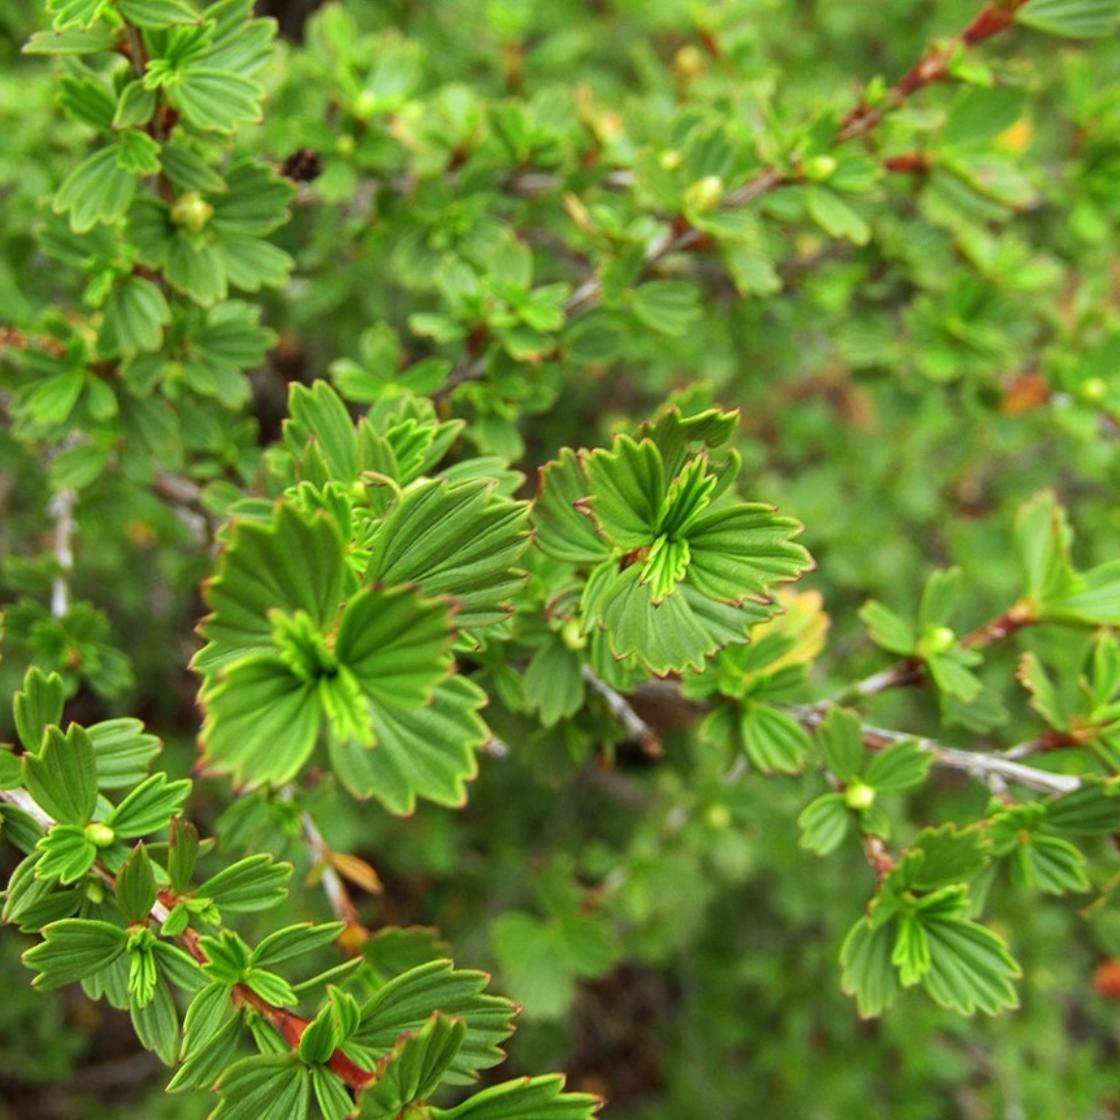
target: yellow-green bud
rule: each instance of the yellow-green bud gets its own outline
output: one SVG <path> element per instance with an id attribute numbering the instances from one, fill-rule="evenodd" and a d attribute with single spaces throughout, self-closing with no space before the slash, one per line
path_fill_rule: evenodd
<path id="1" fill-rule="evenodd" d="M 85 827 L 84 832 L 86 838 L 98 848 L 104 848 L 110 845 L 115 839 L 115 832 L 110 826 L 100 822 L 92 822 Z"/>
<path id="2" fill-rule="evenodd" d="M 174 223 L 196 232 L 202 230 L 213 215 L 214 211 L 213 206 L 207 202 L 196 192 L 190 191 L 180 196 L 171 208 L 171 218 Z"/>
<path id="3" fill-rule="evenodd" d="M 944 653 L 953 647 L 956 641 L 956 634 L 952 629 L 946 626 L 936 626 L 927 631 L 923 638 L 922 645 L 924 652 L 935 655 Z"/>
<path id="4" fill-rule="evenodd" d="M 816 181 L 823 181 L 832 176 L 838 164 L 835 158 L 826 154 L 821 154 L 805 160 L 803 164 L 803 170 L 806 177 Z"/>
<path id="5" fill-rule="evenodd" d="M 659 162 L 662 168 L 666 170 L 674 170 L 680 166 L 683 157 L 679 151 L 670 149 L 662 152 L 659 157 Z"/>
<path id="6" fill-rule="evenodd" d="M 1103 401 L 1108 392 L 1108 386 L 1105 380 L 1099 377 L 1089 377 L 1078 386 L 1077 395 L 1083 402 L 1090 404 L 1097 404 Z"/>
<path id="7" fill-rule="evenodd" d="M 684 196 L 685 208 L 695 211 L 709 211 L 718 206 L 723 197 L 725 184 L 721 176 L 709 175 L 694 181 L 686 190 Z"/>
<path id="8" fill-rule="evenodd" d="M 873 787 L 857 780 L 848 785 L 844 794 L 845 803 L 852 809 L 858 811 L 863 811 L 868 809 L 873 805 L 876 798 L 876 792 Z"/>
<path id="9" fill-rule="evenodd" d="M 727 829 L 731 823 L 731 813 L 727 805 L 720 803 L 714 803 L 707 808 L 706 819 L 709 826 L 714 829 L 721 831 Z"/>
<path id="10" fill-rule="evenodd" d="M 373 115 L 377 107 L 377 97 L 371 90 L 362 90 L 358 96 L 354 103 L 353 110 L 354 114 L 360 119 L 367 119 Z"/>
<path id="11" fill-rule="evenodd" d="M 570 618 L 564 624 L 561 630 L 561 638 L 566 648 L 572 651 L 579 651 L 587 646 L 587 638 L 581 631 L 579 620 L 575 618 Z"/>
<path id="12" fill-rule="evenodd" d="M 355 142 L 353 137 L 348 134 L 344 134 L 338 137 L 336 145 L 337 153 L 343 156 L 351 156 L 355 150 Z"/>

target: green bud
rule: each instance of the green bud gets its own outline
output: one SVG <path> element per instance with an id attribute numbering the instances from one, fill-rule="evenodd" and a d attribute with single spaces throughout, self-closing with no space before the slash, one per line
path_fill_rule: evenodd
<path id="1" fill-rule="evenodd" d="M 349 156 L 353 154 L 355 150 L 355 142 L 353 137 L 347 134 L 343 134 L 338 139 L 336 145 L 336 149 L 339 155 L 345 156 Z"/>
<path id="2" fill-rule="evenodd" d="M 1082 402 L 1089 404 L 1098 404 L 1103 401 L 1108 392 L 1108 386 L 1105 380 L 1099 377 L 1089 377 L 1078 386 L 1077 395 Z"/>
<path id="3" fill-rule="evenodd" d="M 566 648 L 574 652 L 585 648 L 587 644 L 587 638 L 581 631 L 579 620 L 575 618 L 570 618 L 564 624 L 560 632 L 561 638 Z"/>
<path id="4" fill-rule="evenodd" d="M 831 177 L 837 166 L 836 158 L 826 154 L 821 154 L 805 160 L 802 166 L 806 177 L 815 181 L 823 181 Z"/>
<path id="5" fill-rule="evenodd" d="M 353 110 L 354 114 L 360 119 L 367 119 L 373 115 L 377 107 L 377 99 L 375 94 L 369 90 L 363 90 L 358 96 L 354 103 Z"/>
<path id="6" fill-rule="evenodd" d="M 90 879 L 84 884 L 84 892 L 86 897 L 91 903 L 98 904 L 105 900 L 105 889 L 102 883 L 96 880 Z"/>
<path id="7" fill-rule="evenodd" d="M 924 652 L 931 655 L 935 655 L 944 653 L 951 649 L 956 642 L 956 634 L 952 629 L 946 626 L 937 626 L 928 630 L 922 638 L 922 647 Z"/>
<path id="8" fill-rule="evenodd" d="M 674 170 L 679 167 L 682 161 L 682 156 L 680 152 L 675 150 L 666 150 L 661 153 L 659 157 L 659 162 L 662 168 L 666 170 Z"/>
<path id="9" fill-rule="evenodd" d="M 694 181 L 686 190 L 684 196 L 685 208 L 696 211 L 709 211 L 718 206 L 723 197 L 725 184 L 721 177 L 714 175 L 709 175 Z"/>
<path id="10" fill-rule="evenodd" d="M 202 230 L 213 215 L 214 211 L 213 207 L 208 203 L 196 192 L 190 191 L 179 197 L 171 209 L 171 217 L 173 222 L 194 232 L 198 232 Z"/>
<path id="11" fill-rule="evenodd" d="M 716 803 L 709 806 L 705 814 L 708 825 L 715 830 L 722 831 L 729 827 L 732 819 L 730 809 L 724 803 Z"/>
<path id="12" fill-rule="evenodd" d="M 858 780 L 851 783 L 846 789 L 844 795 L 845 802 L 849 808 L 861 812 L 867 810 L 874 804 L 876 797 L 876 791 L 872 787 Z"/>
<path id="13" fill-rule="evenodd" d="M 116 839 L 114 829 L 100 822 L 92 822 L 85 827 L 84 832 L 86 838 L 98 848 L 108 847 Z"/>

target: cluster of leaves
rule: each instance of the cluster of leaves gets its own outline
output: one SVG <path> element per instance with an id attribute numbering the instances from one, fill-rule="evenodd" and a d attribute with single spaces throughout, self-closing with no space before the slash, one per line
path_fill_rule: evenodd
<path id="1" fill-rule="evenodd" d="M 492 1080 L 518 1010 L 418 921 L 444 920 L 464 954 L 490 953 L 534 1033 L 517 1065 L 566 1059 L 555 1024 L 697 958 L 662 1016 L 695 1014 L 714 1050 L 801 1020 L 764 1005 L 792 977 L 763 972 L 779 949 L 727 960 L 743 884 L 787 925 L 864 1018 L 1013 1010 L 1040 954 L 1006 915 L 1045 896 L 1087 891 L 1096 951 L 1119 957 L 1107 839 L 1120 828 L 1120 561 L 1115 560 L 1119 322 L 1111 307 L 1120 139 L 1117 87 L 1116 0 L 1009 0 L 913 45 L 908 11 L 886 16 L 894 85 L 875 77 L 847 104 L 860 13 L 821 4 L 812 42 L 759 25 L 759 5 L 613 7 L 453 3 L 391 19 L 359 1 L 323 4 L 290 44 L 244 0 L 51 0 L 30 20 L 24 49 L 29 103 L 58 145 L 0 152 L 0 189 L 11 228 L 0 235 L 0 361 L 3 624 L 14 748 L 0 750 L 0 830 L 15 852 L 1 917 L 36 942 L 22 956 L 41 992 L 72 984 L 130 1015 L 139 1043 L 174 1069 L 167 1089 L 185 1103 L 217 1093 L 214 1120 L 588 1120 L 634 1055 L 597 1054 L 573 1092 L 559 1075 Z M 658 1079 L 679 1113 L 743 1111 L 657 1020 Z M 374 935 L 348 891 L 391 892 Z M 1011 61 L 986 43 L 1017 42 Z"/>

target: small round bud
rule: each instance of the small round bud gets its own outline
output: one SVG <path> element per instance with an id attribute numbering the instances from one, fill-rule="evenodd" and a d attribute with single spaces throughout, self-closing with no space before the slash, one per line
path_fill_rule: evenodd
<path id="1" fill-rule="evenodd" d="M 673 68 L 676 75 L 681 81 L 690 81 L 703 73 L 705 68 L 704 54 L 696 45 L 690 44 L 680 48 L 676 53 L 673 60 Z"/>
<path id="2" fill-rule="evenodd" d="M 705 814 L 707 823 L 711 828 L 720 831 L 727 829 L 730 825 L 732 820 L 731 813 L 727 805 L 720 803 L 714 803 L 708 807 Z"/>
<path id="3" fill-rule="evenodd" d="M 822 154 L 806 159 L 803 164 L 803 170 L 806 177 L 815 181 L 823 181 L 831 177 L 837 166 L 836 158 L 826 154 Z"/>
<path id="4" fill-rule="evenodd" d="M 952 629 L 946 626 L 938 626 L 930 629 L 923 638 L 923 649 L 929 654 L 942 654 L 952 648 L 956 641 L 956 634 Z"/>
<path id="5" fill-rule="evenodd" d="M 114 830 L 106 824 L 99 822 L 92 822 L 85 827 L 84 832 L 86 838 L 98 848 L 104 848 L 110 845 L 116 838 Z"/>
<path id="6" fill-rule="evenodd" d="M 568 650 L 579 651 L 587 646 L 587 637 L 581 631 L 579 620 L 575 618 L 569 618 L 564 624 L 561 630 L 561 639 Z"/>
<path id="7" fill-rule="evenodd" d="M 680 166 L 683 157 L 679 151 L 670 149 L 662 152 L 659 157 L 659 162 L 662 168 L 666 170 L 674 170 Z"/>
<path id="8" fill-rule="evenodd" d="M 709 175 L 695 181 L 685 190 L 684 201 L 686 209 L 697 211 L 709 211 L 718 206 L 723 197 L 725 184 L 721 176 Z"/>
<path id="9" fill-rule="evenodd" d="M 1099 377 L 1089 377 L 1078 386 L 1077 395 L 1082 402 L 1089 404 L 1100 404 L 1108 394 L 1108 386 L 1105 380 Z"/>
<path id="10" fill-rule="evenodd" d="M 336 144 L 336 149 L 339 155 L 345 156 L 349 156 L 353 154 L 356 146 L 354 138 L 348 134 L 344 134 L 338 137 Z"/>
<path id="11" fill-rule="evenodd" d="M 183 194 L 171 208 L 171 217 L 173 222 L 194 232 L 198 232 L 202 230 L 213 215 L 214 211 L 213 207 L 208 203 L 196 192 L 191 191 Z"/>
<path id="12" fill-rule="evenodd" d="M 105 897 L 105 891 L 104 887 L 100 882 L 91 879 L 84 884 L 84 892 L 88 901 L 95 904 L 101 903 Z"/>
<path id="13" fill-rule="evenodd" d="M 857 780 L 848 785 L 844 794 L 845 803 L 853 810 L 862 811 L 869 809 L 874 803 L 876 798 L 876 792 L 873 787 Z"/>
<path id="14" fill-rule="evenodd" d="M 376 110 L 377 106 L 377 97 L 371 90 L 362 90 L 354 102 L 353 109 L 354 115 L 363 120 L 370 118 Z"/>

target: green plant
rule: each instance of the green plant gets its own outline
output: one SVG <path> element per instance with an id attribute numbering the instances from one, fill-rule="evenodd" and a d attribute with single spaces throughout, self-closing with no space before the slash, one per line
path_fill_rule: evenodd
<path id="1" fill-rule="evenodd" d="M 491 955 L 535 1030 L 516 1066 L 566 1060 L 557 1026 L 627 968 L 683 973 L 681 1060 L 617 1103 L 619 1114 L 736 1116 L 760 1089 L 710 1083 L 700 1051 L 733 1052 L 741 1013 L 778 1041 L 801 1013 L 776 1011 L 790 978 L 765 972 L 778 958 L 748 944 L 734 888 L 750 881 L 777 926 L 870 1016 L 948 1030 L 941 1013 L 998 1015 L 1078 937 L 1067 906 L 1038 937 L 1015 918 L 1042 896 L 1093 891 L 1082 914 L 1096 953 L 1120 956 L 1110 838 L 1120 831 L 1120 564 L 1115 555 L 1118 324 L 1111 294 L 1120 146 L 1115 0 L 1004 0 L 898 64 L 927 27 L 908 25 L 915 4 L 890 13 L 883 41 L 899 80 L 871 79 L 851 106 L 838 95 L 859 14 L 811 4 L 817 38 L 786 40 L 749 3 L 324 5 L 291 42 L 249 0 L 53 0 L 4 83 L 43 117 L 53 145 L 0 163 L 10 322 L 1 329 L 4 684 L 18 746 L 0 752 L 0 822 L 12 862 L 2 919 L 37 939 L 22 956 L 43 992 L 80 982 L 86 996 L 126 1012 L 187 1114 L 212 1089 L 212 1117 L 579 1120 L 619 1095 L 599 1064 L 570 1090 L 558 1074 L 500 1081 L 517 1007 L 456 960 Z M 1105 1061 L 1025 1090 L 1034 1115 L 1117 1092 Z M 865 1101 L 835 1072 L 780 1088 L 789 1115 Z M 895 1115 L 945 1116 L 925 1108 L 901 1079 L 881 1086 Z M 758 984 L 765 998 L 749 1013 L 735 1003 L 736 983 Z"/>

